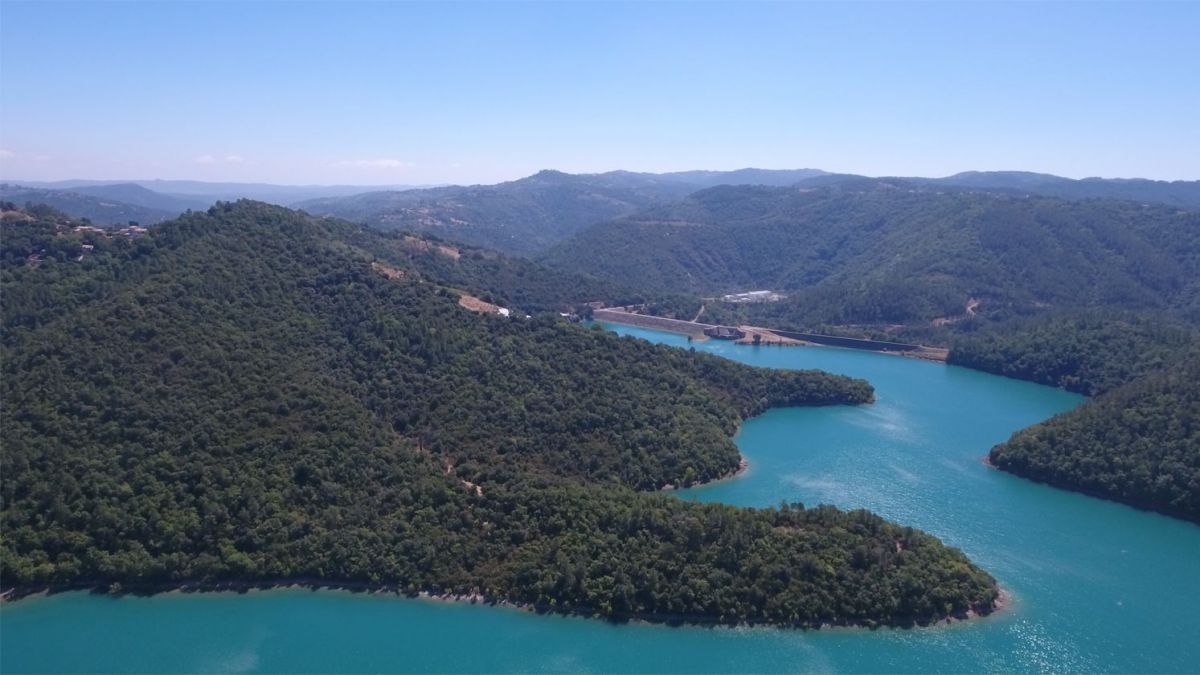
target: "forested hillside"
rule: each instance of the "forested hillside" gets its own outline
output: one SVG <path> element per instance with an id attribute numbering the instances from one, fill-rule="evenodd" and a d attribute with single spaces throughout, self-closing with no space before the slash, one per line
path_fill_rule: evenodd
<path id="1" fill-rule="evenodd" d="M 995 326 L 956 339 L 948 363 L 1061 387 L 1096 397 L 1077 409 L 1015 434 L 1011 440 L 990 451 L 994 466 L 1024 477 L 1191 520 L 1200 520 L 1200 380 L 1200 331 L 1162 316 L 1098 311 L 1039 318 Z"/>
<path id="2" fill-rule="evenodd" d="M 771 372 L 571 325 L 550 316 L 510 319 L 465 311 L 432 261 L 455 259 L 437 246 L 256 203 L 240 202 L 181 217 L 138 239 L 72 231 L 70 221 L 5 213 L 0 273 L 3 307 L 0 578 L 24 591 L 43 585 L 142 588 L 298 579 L 483 596 L 605 616 L 801 625 L 922 621 L 993 605 L 995 581 L 931 537 L 865 513 L 793 506 L 762 510 L 692 503 L 637 491 L 712 479 L 736 470 L 739 455 L 730 438 L 740 420 L 775 405 L 864 404 L 873 395 L 867 383 L 815 372 Z M 458 250 L 458 264 L 481 266 L 452 282 L 486 283 L 496 269 Z"/>
<path id="3" fill-rule="evenodd" d="M 319 199 L 302 202 L 295 206 L 315 214 L 331 215 L 365 223 L 381 229 L 432 233 L 444 238 L 482 246 L 510 253 L 529 254 L 565 238 L 591 224 L 636 211 L 645 206 L 675 200 L 696 189 L 693 185 L 674 180 L 664 180 L 651 175 L 622 172 L 593 175 L 572 175 L 554 171 L 544 171 L 519 180 L 487 186 L 455 186 L 414 190 L 372 192 L 353 196 Z"/>
<path id="4" fill-rule="evenodd" d="M 1157 511 L 1200 523 L 1200 349 L 1195 349 L 1164 367 L 1106 394 L 1077 409 L 1014 434 L 1009 441 L 992 449 L 988 458 L 997 467 L 1023 477 Z"/>
<path id="5" fill-rule="evenodd" d="M 993 321 L 1040 312 L 1096 307 L 1163 310 L 1200 320 L 1200 213 L 1117 201 L 1068 202 L 1061 199 L 907 187 L 884 180 L 816 188 L 719 187 L 697 193 L 677 204 L 648 209 L 636 215 L 598 224 L 549 250 L 543 261 L 648 289 L 713 295 L 763 287 L 791 294 L 784 302 L 738 308 L 738 317 L 753 324 L 800 328 L 821 324 L 915 324 L 964 315 L 969 299 L 978 301 L 971 311 Z"/>
<path id="6" fill-rule="evenodd" d="M 332 215 L 372 225 L 381 229 L 432 233 L 449 240 L 470 243 L 522 256 L 535 254 L 592 224 L 635 212 L 649 206 L 674 202 L 693 192 L 718 185 L 789 185 L 825 174 L 815 169 L 783 170 L 745 169 L 732 171 L 688 171 L 659 174 L 618 171 L 596 174 L 571 174 L 547 170 L 519 180 L 493 185 L 381 191 L 298 202 L 295 206 L 316 214 Z"/>
<path id="7" fill-rule="evenodd" d="M 1104 393 L 1171 364 L 1200 340 L 1195 328 L 1159 316 L 1116 312 L 1109 310 L 1040 317 L 987 327 L 978 331 L 953 336 L 948 363 L 1057 387 L 1092 396 Z"/>

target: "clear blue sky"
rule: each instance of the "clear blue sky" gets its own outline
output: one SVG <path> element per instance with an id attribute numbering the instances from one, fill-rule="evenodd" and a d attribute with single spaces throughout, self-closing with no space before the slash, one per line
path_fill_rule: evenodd
<path id="1" fill-rule="evenodd" d="M 1153 3 L 621 4 L 563 3 L 503 4 L 128 2 L 123 4 L 0 1 L 0 177 L 12 180 L 176 178 L 294 183 L 392 184 L 497 182 L 549 168 L 573 172 L 809 167 L 871 175 L 945 175 L 964 170 L 1020 169 L 1065 175 L 1200 180 L 1200 2 Z"/>

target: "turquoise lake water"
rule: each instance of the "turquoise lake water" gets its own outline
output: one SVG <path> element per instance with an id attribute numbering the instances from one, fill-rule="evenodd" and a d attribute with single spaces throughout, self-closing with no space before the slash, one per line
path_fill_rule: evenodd
<path id="1" fill-rule="evenodd" d="M 287 590 L 241 594 L 169 594 L 146 598 L 112 598 L 75 593 L 26 600 L 0 608 L 0 669 L 4 672 L 475 672 L 479 671 L 564 672 L 982 672 L 1200 672 L 1200 626 L 1194 613 L 1200 598 L 1200 526 L 1037 485 L 987 468 L 981 462 L 988 449 L 1018 429 L 1080 404 L 1081 396 L 966 370 L 891 356 L 826 348 L 743 347 L 713 340 L 694 347 L 754 365 L 784 368 L 818 368 L 868 379 L 877 389 L 874 406 L 776 410 L 745 424 L 737 440 L 752 468 L 740 478 L 678 494 L 684 498 L 766 507 L 784 500 L 869 508 L 892 520 L 924 529 L 964 551 L 1014 595 L 1009 611 L 983 620 L 912 630 L 831 630 L 807 632 L 741 628 L 675 628 L 538 615 L 518 610 L 330 591 Z M 617 331 L 687 348 L 684 337 L 621 327 Z"/>

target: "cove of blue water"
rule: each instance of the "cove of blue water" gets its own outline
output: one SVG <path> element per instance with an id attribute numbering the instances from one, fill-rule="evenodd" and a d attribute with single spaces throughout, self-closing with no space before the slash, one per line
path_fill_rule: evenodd
<path id="1" fill-rule="evenodd" d="M 617 332 L 709 352 L 755 365 L 783 368 L 817 368 L 869 379 L 879 399 L 871 406 L 776 410 L 746 423 L 736 440 L 752 467 L 738 479 L 679 493 L 679 497 L 764 507 L 786 501 L 869 509 L 898 522 L 920 528 L 963 550 L 1014 595 L 1007 612 L 983 620 L 914 630 L 832 630 L 805 632 L 753 628 L 678 628 L 537 615 L 518 610 L 340 592 L 288 590 L 242 594 L 168 594 L 147 598 L 110 598 L 77 593 L 25 600 L 0 609 L 0 671 L 15 672 L 478 672 L 949 672 L 1010 671 L 1193 672 L 1200 670 L 1200 628 L 1192 612 L 1200 596 L 1200 526 L 1038 485 L 987 468 L 981 461 L 987 450 L 1016 430 L 1078 405 L 1082 398 L 1061 391 L 956 368 L 885 355 L 825 348 L 744 347 L 715 341 L 689 345 L 683 337 L 620 326 Z"/>

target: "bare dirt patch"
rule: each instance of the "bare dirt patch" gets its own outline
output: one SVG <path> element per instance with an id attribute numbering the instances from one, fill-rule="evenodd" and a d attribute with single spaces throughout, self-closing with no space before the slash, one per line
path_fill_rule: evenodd
<path id="1" fill-rule="evenodd" d="M 406 247 L 422 251 L 433 251 L 456 260 L 460 259 L 461 253 L 459 249 L 448 245 L 435 243 L 413 236 L 406 236 L 403 241 Z"/>
<path id="2" fill-rule="evenodd" d="M 495 314 L 499 313 L 500 307 L 496 305 L 489 303 L 470 295 L 464 294 L 460 296 L 458 304 L 463 307 L 471 311 L 482 313 Z"/>
<path id="3" fill-rule="evenodd" d="M 372 262 L 371 267 L 376 271 L 388 278 L 393 280 L 405 278 L 406 272 L 381 262 Z"/>

